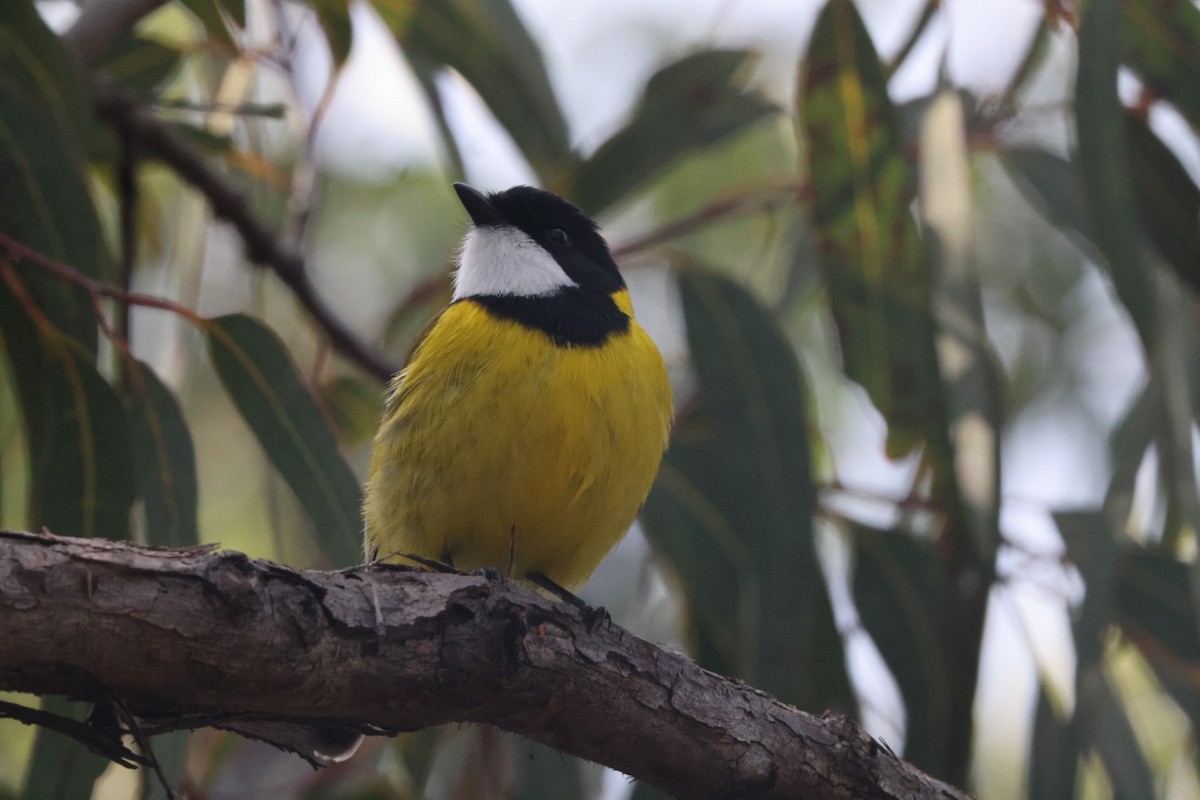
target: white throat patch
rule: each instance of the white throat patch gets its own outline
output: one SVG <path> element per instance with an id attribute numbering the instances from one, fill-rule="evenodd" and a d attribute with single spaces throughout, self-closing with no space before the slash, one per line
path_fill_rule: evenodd
<path id="1" fill-rule="evenodd" d="M 454 276 L 455 284 L 454 299 L 484 295 L 541 296 L 553 293 L 561 288 L 576 286 L 550 254 L 526 234 L 513 226 L 471 228 L 464 241 L 458 259 L 458 267 Z"/>

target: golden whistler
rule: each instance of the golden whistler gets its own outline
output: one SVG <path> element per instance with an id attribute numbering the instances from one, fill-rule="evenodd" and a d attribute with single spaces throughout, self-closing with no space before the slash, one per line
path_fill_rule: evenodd
<path id="1" fill-rule="evenodd" d="M 663 360 L 653 341 L 636 322 L 626 286 L 595 223 L 570 203 L 550 193 L 522 185 L 487 196 L 464 184 L 454 186 L 473 223 L 462 246 L 452 301 L 417 344 L 406 367 L 391 382 L 370 465 L 365 504 L 367 555 L 397 561 L 409 553 L 466 570 L 489 566 L 523 579 L 542 576 L 567 589 L 580 587 L 629 528 L 648 493 L 666 446 L 671 422 L 671 392 Z"/>

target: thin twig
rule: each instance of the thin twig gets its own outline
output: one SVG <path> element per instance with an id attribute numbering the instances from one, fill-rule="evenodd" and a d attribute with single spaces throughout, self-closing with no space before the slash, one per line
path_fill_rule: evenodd
<path id="1" fill-rule="evenodd" d="M 690 214 L 613 248 L 614 257 L 619 258 L 633 254 L 705 228 L 715 222 L 772 211 L 795 200 L 806 190 L 807 184 L 804 180 L 792 180 L 766 187 L 759 187 L 724 196 Z"/>
<path id="2" fill-rule="evenodd" d="M 886 76 L 889 77 L 895 74 L 907 59 L 924 34 L 930 22 L 940 7 L 940 0 L 927 0 L 919 18 L 914 24 L 908 37 L 897 53 L 886 66 Z"/>
<path id="3" fill-rule="evenodd" d="M 138 144 L 133 131 L 121 139 L 117 165 L 120 233 L 120 264 L 119 285 L 124 292 L 131 291 L 137 256 L 137 214 L 139 197 L 137 180 Z M 124 342 L 129 342 L 132 326 L 130 309 L 126 306 L 117 308 L 117 331 Z M 128 388 L 128 375 L 124 361 L 118 361 L 118 370 L 122 386 Z M 97 308 L 98 317 L 104 317 Z"/>
<path id="4" fill-rule="evenodd" d="M 21 260 L 26 261 L 68 282 L 81 287 L 94 296 L 111 298 L 128 305 L 155 308 L 176 313 L 201 329 L 208 327 L 208 320 L 187 306 L 165 299 L 127 291 L 108 285 L 84 275 L 71 267 L 48 257 L 32 249 L 0 232 L 0 248 L 7 251 Z"/>
<path id="5" fill-rule="evenodd" d="M 87 723 L 42 710 L 0 700 L 0 718 L 12 719 L 23 724 L 35 726 L 53 731 L 70 738 L 84 745 L 90 751 L 127 768 L 131 768 L 149 763 L 144 757 L 126 748 L 118 738 L 109 738 L 94 727 Z"/>
<path id="6" fill-rule="evenodd" d="M 244 195 L 221 176 L 177 133 L 126 95 L 110 86 L 97 85 L 97 114 L 127 135 L 137 134 L 144 155 L 160 159 L 207 198 L 216 217 L 232 224 L 242 238 L 248 259 L 271 269 L 292 292 L 340 353 L 380 380 L 387 380 L 399 368 L 383 354 L 362 340 L 327 305 L 316 291 L 307 274 L 303 257 L 295 250 L 286 246 L 272 229 L 263 223 L 251 210 Z"/>

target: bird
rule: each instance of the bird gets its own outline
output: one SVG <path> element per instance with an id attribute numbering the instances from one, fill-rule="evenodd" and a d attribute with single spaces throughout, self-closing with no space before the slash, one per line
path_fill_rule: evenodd
<path id="1" fill-rule="evenodd" d="M 648 495 L 668 443 L 672 421 L 672 392 L 664 360 L 657 346 L 635 318 L 628 288 L 596 223 L 569 201 L 542 189 L 522 185 L 489 194 L 457 182 L 454 189 L 471 222 L 458 254 L 451 301 L 431 322 L 412 349 L 406 365 L 389 382 L 380 426 L 374 439 L 364 495 L 364 526 L 368 560 L 443 564 L 458 571 L 489 569 L 548 588 L 579 589 L 627 532 Z"/>

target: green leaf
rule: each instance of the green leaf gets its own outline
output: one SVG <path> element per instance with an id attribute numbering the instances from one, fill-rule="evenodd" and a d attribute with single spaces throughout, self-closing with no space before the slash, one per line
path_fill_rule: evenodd
<path id="1" fill-rule="evenodd" d="M 60 39 L 48 30 L 30 1 L 15 0 L 0 17 L 0 232 L 89 276 L 102 277 L 109 263 L 100 225 L 85 176 L 84 143 L 93 127 L 89 101 L 73 64 Z M 94 354 L 97 334 L 95 314 L 83 290 L 40 274 L 25 281 L 40 307 L 57 328 Z"/>
<path id="2" fill-rule="evenodd" d="M 1046 150 L 1034 147 L 1014 147 L 1003 152 L 1001 162 L 1018 188 L 1038 211 L 1052 224 L 1090 252 L 1095 246 L 1090 239 L 1090 226 L 1085 205 L 1082 181 L 1078 164 Z"/>
<path id="3" fill-rule="evenodd" d="M 1101 677 L 1088 688 L 1094 689 L 1095 699 L 1087 702 L 1095 708 L 1091 711 L 1092 745 L 1104 764 L 1112 785 L 1114 800 L 1142 800 L 1155 796 L 1155 781 L 1143 751 L 1137 739 L 1125 707 L 1106 678 Z"/>
<path id="4" fill-rule="evenodd" d="M 1069 721 L 1058 717 L 1045 691 L 1042 687 L 1038 694 L 1038 701 L 1034 721 L 1034 729 L 1029 751 L 1028 798 L 1076 798 L 1076 785 L 1081 747 L 1076 734 L 1076 726 Z"/>
<path id="5" fill-rule="evenodd" d="M 903 533 L 875 530 L 855 525 L 853 532 L 857 557 L 853 581 L 854 598 L 863 624 L 878 648 L 898 684 L 905 703 L 907 724 L 905 758 L 927 772 L 938 774 L 943 771 L 946 676 L 940 634 L 943 623 L 940 568 L 931 545 Z"/>
<path id="6" fill-rule="evenodd" d="M 426 785 L 439 752 L 440 728 L 427 728 L 423 730 L 400 734 L 395 740 L 395 749 L 418 792 Z"/>
<path id="7" fill-rule="evenodd" d="M 776 110 L 769 102 L 739 86 L 735 76 L 751 57 L 748 51 L 708 50 L 691 54 L 663 68 L 650 78 L 629 123 L 603 144 L 575 173 L 568 191 L 573 200 L 593 216 L 624 199 L 680 159 L 721 140 Z"/>
<path id="8" fill-rule="evenodd" d="M 114 40 L 101 55 L 98 61 L 98 69 L 110 78 L 128 89 L 145 96 L 151 96 L 179 70 L 182 54 L 180 50 L 131 33 Z"/>
<path id="9" fill-rule="evenodd" d="M 186 776 L 186 762 L 190 731 L 182 730 L 151 737 L 150 742 L 154 756 L 163 775 L 173 790 L 181 786 Z M 143 782 L 141 800 L 172 800 L 156 775 L 147 770 L 143 774 Z"/>
<path id="10" fill-rule="evenodd" d="M 1126 114 L 1117 94 L 1119 0 L 1091 0 L 1084 8 L 1079 31 L 1079 62 L 1076 80 L 1076 127 L 1086 206 L 1090 223 L 1090 237 L 1106 258 L 1117 294 L 1130 314 L 1147 349 L 1154 352 L 1156 314 L 1150 275 L 1140 253 L 1143 239 L 1128 164 L 1125 125 L 1117 123 Z"/>
<path id="11" fill-rule="evenodd" d="M 21 796 L 25 800 L 74 800 L 91 797 L 95 782 L 109 765 L 108 760 L 87 750 L 83 745 L 63 735 L 39 728 Z M 48 696 L 43 699 L 42 710 L 76 719 L 83 719 L 89 706 L 56 696 Z"/>
<path id="12" fill-rule="evenodd" d="M 1150 374 L 1145 386 L 1111 434 L 1109 445 L 1112 473 L 1104 505 L 1114 519 L 1126 519 L 1132 506 L 1137 477 L 1147 449 L 1152 442 L 1161 417 L 1164 400 L 1163 378 L 1159 370 L 1153 369 Z"/>
<path id="13" fill-rule="evenodd" d="M 508 0 L 374 0 L 374 6 L 399 40 L 408 58 L 427 70 L 435 65 L 452 67 L 472 85 L 534 169 L 545 186 L 555 187 L 577 162 L 571 150 L 566 123 L 556 99 L 539 48 Z"/>
<path id="14" fill-rule="evenodd" d="M 1120 4 L 1123 15 L 1120 41 L 1124 58 L 1137 71 L 1148 88 L 1156 95 L 1170 100 L 1190 122 L 1193 128 L 1200 129 L 1200 59 L 1196 59 L 1197 44 L 1200 40 L 1200 11 L 1193 3 L 1174 0 L 1125 0 Z"/>
<path id="15" fill-rule="evenodd" d="M 920 444 L 939 383 L 932 342 L 931 281 L 917 226 L 909 209 L 916 194 L 915 171 L 905 156 L 881 64 L 866 29 L 851 0 L 831 0 L 818 18 L 800 83 L 800 123 L 813 195 L 813 216 L 821 264 L 847 375 L 864 388 L 889 425 L 888 453 L 901 456 Z"/>
<path id="16" fill-rule="evenodd" d="M 697 661 L 711 669 L 742 678 L 788 702 L 810 709 L 854 708 L 845 668 L 843 646 L 834 626 L 823 577 L 814 551 L 812 517 L 815 507 L 802 378 L 794 351 L 771 317 L 748 292 L 726 278 L 694 270 L 683 273 L 680 282 L 688 339 L 699 386 L 698 404 L 677 424 L 673 440 L 642 516 L 651 541 L 680 579 L 689 601 Z"/>
<path id="17" fill-rule="evenodd" d="M 313 523 L 322 550 L 334 566 L 347 566 L 361 561 L 361 488 L 339 449 L 331 426 L 307 389 L 287 349 L 274 333 L 253 318 L 236 314 L 210 320 L 206 330 L 210 353 L 219 377 L 243 417 Z"/>
<path id="18" fill-rule="evenodd" d="M 227 2 L 220 0 L 181 0 L 182 4 L 201 22 L 210 38 L 218 42 L 231 51 L 236 52 L 238 48 L 237 41 L 226 22 L 225 14 L 229 14 L 241 26 L 245 26 L 244 0 L 231 0 Z"/>
<path id="19" fill-rule="evenodd" d="M 1187 565 L 1165 554 L 1141 550 L 1128 553 L 1123 560 L 1115 593 L 1116 615 L 1124 636 L 1136 646 L 1170 695 L 1195 724 L 1200 724 L 1200 635 L 1196 624 L 1197 616 L 1193 606 Z"/>
<path id="20" fill-rule="evenodd" d="M 164 546 L 186 546 L 198 543 L 197 518 L 197 479 L 192 437 L 177 401 L 149 367 L 139 361 L 129 363 L 129 411 L 131 442 L 138 492 L 145 505 L 147 543 Z"/>
<path id="21" fill-rule="evenodd" d="M 321 402 L 345 442 L 349 445 L 355 445 L 372 438 L 378 428 L 383 406 L 383 393 L 377 382 L 351 377 L 340 377 L 321 386 Z"/>
<path id="22" fill-rule="evenodd" d="M 1131 171 L 1141 222 L 1151 241 L 1183 281 L 1195 291 L 1200 291 L 1200 191 L 1173 153 L 1151 130 L 1145 120 L 1128 113 L 1125 119 Z"/>
<path id="23" fill-rule="evenodd" d="M 1118 563 L 1118 553 L 1115 533 L 1109 515 L 1102 511 L 1082 511 L 1078 512 L 1057 512 L 1053 515 L 1071 560 L 1079 570 L 1087 588 L 1084 602 L 1075 614 L 1072 624 L 1078 663 L 1081 669 L 1099 665 L 1103 654 L 1103 638 L 1112 619 L 1112 602 L 1111 591 Z"/>
<path id="24" fill-rule="evenodd" d="M 349 56 L 352 44 L 352 27 L 347 0 L 311 0 L 310 4 L 316 13 L 318 21 L 329 43 L 335 67 L 340 68 Z"/>
<path id="25" fill-rule="evenodd" d="M 1100 756 L 1112 782 L 1115 797 L 1130 799 L 1153 796 L 1153 781 L 1123 705 L 1113 691 L 1103 670 L 1104 639 L 1110 625 L 1120 613 L 1122 573 L 1126 570 L 1109 513 L 1104 511 L 1056 512 L 1054 516 L 1070 555 L 1085 581 L 1086 591 L 1084 602 L 1077 612 L 1072 626 L 1077 656 L 1076 707 L 1068 744 L 1084 743 Z"/>
<path id="26" fill-rule="evenodd" d="M 7 284 L 0 282 L 0 334 L 7 349 L 19 395 L 31 459 L 31 491 L 28 525 L 33 531 L 45 527 L 59 535 L 122 539 L 128 537 L 129 515 L 134 495 L 131 458 L 124 410 L 114 390 L 91 364 L 91 357 L 59 331 L 35 308 L 27 307 L 28 297 L 18 299 Z"/>

